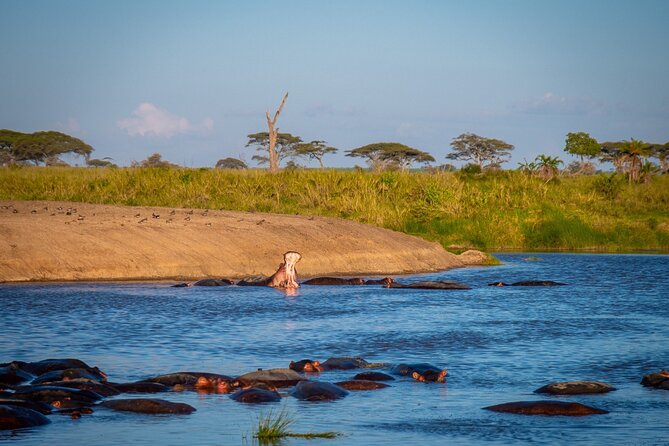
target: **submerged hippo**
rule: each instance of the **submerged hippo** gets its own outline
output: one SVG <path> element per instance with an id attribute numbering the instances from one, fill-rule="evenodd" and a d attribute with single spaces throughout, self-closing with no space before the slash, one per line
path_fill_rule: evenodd
<path id="1" fill-rule="evenodd" d="M 237 391 L 230 395 L 230 398 L 237 402 L 246 403 L 262 403 L 277 402 L 281 400 L 280 394 L 270 386 L 262 385 L 260 384 L 253 387 L 244 388 Z"/>
<path id="2" fill-rule="evenodd" d="M 499 287 L 512 286 L 563 286 L 567 284 L 563 283 L 552 281 L 521 281 L 508 284 L 504 282 L 493 282 L 488 284 L 488 286 L 495 286 Z"/>
<path id="3" fill-rule="evenodd" d="M 298 399 L 306 401 L 328 401 L 342 398 L 348 394 L 346 390 L 332 383 L 312 381 L 300 381 L 290 393 L 290 395 Z"/>
<path id="4" fill-rule="evenodd" d="M 108 400 L 100 403 L 100 406 L 108 408 L 112 410 L 121 411 L 125 411 L 148 414 L 190 414 L 197 410 L 193 407 L 184 403 L 177 403 L 159 399 L 152 399 L 138 398 L 136 399 L 124 399 Z"/>
<path id="5" fill-rule="evenodd" d="M 13 397 L 21 399 L 51 403 L 58 400 L 67 400 L 80 402 L 86 404 L 101 400 L 102 396 L 92 391 L 63 387 L 36 385 L 38 386 L 21 386 L 16 388 Z"/>
<path id="6" fill-rule="evenodd" d="M 38 426 L 50 423 L 50 422 L 44 415 L 37 411 L 28 408 L 11 405 L 0 405 L 0 430 L 10 430 Z"/>
<path id="7" fill-rule="evenodd" d="M 359 379 L 350 380 L 334 383 L 338 386 L 344 389 L 351 391 L 362 391 L 375 390 L 390 387 L 389 385 L 378 381 L 365 380 Z"/>
<path id="8" fill-rule="evenodd" d="M 378 279 L 371 279 L 365 280 L 364 285 L 382 285 L 386 286 L 396 282 L 395 281 L 394 279 L 389 277 L 384 277 L 386 278 Z"/>
<path id="9" fill-rule="evenodd" d="M 16 398 L 8 397 L 2 397 L 0 400 L 0 406 L 8 405 L 26 408 L 33 410 L 45 415 L 52 413 L 52 406 L 46 403 L 37 401 L 24 400 Z"/>
<path id="10" fill-rule="evenodd" d="M 184 388 L 203 388 L 201 389 L 217 387 L 221 383 L 229 383 L 233 381 L 233 378 L 229 376 L 206 372 L 193 372 L 187 371 L 185 372 L 178 372 L 167 374 L 145 379 L 143 381 L 162 384 L 163 385 L 172 387 L 175 386 L 180 386 Z"/>
<path id="11" fill-rule="evenodd" d="M 349 278 L 327 277 L 316 277 L 303 282 L 302 285 L 361 285 L 366 284 L 364 280 L 360 278 Z"/>
<path id="12" fill-rule="evenodd" d="M 573 402 L 543 400 L 545 401 L 524 401 L 507 403 L 485 407 L 482 409 L 498 412 L 511 413 L 525 415 L 540 415 L 563 416 L 582 416 L 596 414 L 605 414 L 609 413 L 608 411 Z"/>
<path id="13" fill-rule="evenodd" d="M 660 389 L 669 390 L 669 372 L 665 370 L 661 370 L 660 372 L 646 375 L 642 378 L 641 384 L 646 387 L 652 387 Z"/>
<path id="14" fill-rule="evenodd" d="M 294 370 L 279 368 L 277 369 L 260 370 L 242 375 L 236 379 L 236 383 L 242 387 L 253 386 L 262 383 L 277 388 L 293 386 L 300 382 L 305 380 L 305 378 Z"/>
<path id="15" fill-rule="evenodd" d="M 596 394 L 605 393 L 616 390 L 616 388 L 608 384 L 595 381 L 573 381 L 571 382 L 558 382 L 549 384 L 535 390 L 534 393 L 543 393 L 555 395 L 566 395 L 589 394 Z"/>
<path id="16" fill-rule="evenodd" d="M 19 368 L 17 364 L 10 364 L 0 367 L 0 385 L 15 385 L 23 383 L 31 380 L 35 377 L 33 375 Z"/>
<path id="17" fill-rule="evenodd" d="M 373 367 L 375 364 L 371 364 L 364 359 L 359 357 L 331 357 L 319 365 L 321 371 L 334 370 L 350 370 L 362 368 L 366 368 Z"/>
<path id="18" fill-rule="evenodd" d="M 292 251 L 284 253 L 284 262 L 280 264 L 278 270 L 271 276 L 269 278 L 257 281 L 242 280 L 236 284 L 240 286 L 267 286 L 277 288 L 284 288 L 288 289 L 293 288 L 299 288 L 300 285 L 297 282 L 297 272 L 295 268 L 296 263 L 300 261 L 302 257 L 298 252 Z"/>
<path id="19" fill-rule="evenodd" d="M 207 278 L 209 279 L 205 279 L 199 280 L 193 283 L 192 286 L 225 286 L 234 285 L 234 281 L 225 278 L 219 279 Z"/>
<path id="20" fill-rule="evenodd" d="M 297 372 L 313 373 L 317 373 L 323 371 L 322 367 L 320 362 L 308 359 L 304 359 L 296 362 L 292 360 L 289 365 L 289 369 L 294 370 Z"/>
<path id="21" fill-rule="evenodd" d="M 382 381 L 393 381 L 396 379 L 391 376 L 387 374 L 380 372 L 363 372 L 357 374 L 352 378 L 355 380 Z"/>
<path id="22" fill-rule="evenodd" d="M 409 284 L 402 284 L 395 282 L 386 285 L 386 288 L 397 288 L 420 289 L 445 290 L 467 290 L 471 289 L 469 286 L 461 283 L 449 281 L 422 281 Z"/>
<path id="23" fill-rule="evenodd" d="M 55 370 L 41 374 L 31 382 L 34 384 L 43 384 L 61 381 L 66 381 L 74 379 L 84 379 L 92 381 L 101 382 L 106 381 L 107 376 L 95 368 L 68 368 L 70 369 Z"/>
<path id="24" fill-rule="evenodd" d="M 82 379 L 72 379 L 72 380 L 52 382 L 48 385 L 59 387 L 65 387 L 91 391 L 105 397 L 114 396 L 120 394 L 121 392 L 114 388 L 107 382 L 103 383 Z"/>
<path id="25" fill-rule="evenodd" d="M 93 371 L 104 375 L 99 368 L 90 366 L 81 360 L 73 358 L 63 358 L 61 359 L 48 359 L 36 362 L 27 363 L 15 362 L 16 364 L 20 364 L 19 368 L 36 376 L 49 372 L 57 370 L 74 369 L 84 369 Z"/>
<path id="26" fill-rule="evenodd" d="M 165 392 L 171 390 L 170 387 L 160 383 L 144 381 L 136 381 L 138 382 L 120 383 L 109 383 L 109 386 L 116 390 L 117 392 L 122 393 L 154 393 Z"/>
<path id="27" fill-rule="evenodd" d="M 399 364 L 392 369 L 390 372 L 402 376 L 408 376 L 418 381 L 425 382 L 435 382 L 444 383 L 448 373 L 447 369 L 441 369 L 430 364 L 426 363 L 414 363 L 410 364 Z"/>

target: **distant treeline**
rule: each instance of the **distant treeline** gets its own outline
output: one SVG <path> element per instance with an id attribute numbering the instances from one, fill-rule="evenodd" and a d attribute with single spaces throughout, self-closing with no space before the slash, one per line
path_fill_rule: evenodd
<path id="1" fill-rule="evenodd" d="M 669 250 L 669 175 L 658 176 L 650 183 L 630 183 L 625 175 L 618 173 L 558 177 L 548 181 L 538 176 L 518 171 L 489 170 L 483 173 L 431 171 L 386 171 L 295 169 L 272 174 L 257 169 L 247 170 L 164 168 L 83 169 L 23 167 L 0 169 L 0 200 L 58 200 L 106 204 L 217 209 L 340 217 L 404 232 L 437 241 L 450 250 L 460 250 L 471 247 L 491 250 L 512 249 L 535 250 L 580 250 L 627 251 L 651 249 Z"/>

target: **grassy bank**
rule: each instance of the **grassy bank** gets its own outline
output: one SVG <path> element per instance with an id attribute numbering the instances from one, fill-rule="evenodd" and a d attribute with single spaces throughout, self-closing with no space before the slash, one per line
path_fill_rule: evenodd
<path id="1" fill-rule="evenodd" d="M 591 249 L 607 251 L 626 251 L 652 249 L 669 250 L 669 176 L 657 177 L 649 184 L 630 185 L 622 178 L 603 175 L 565 178 L 550 183 L 513 171 L 469 177 L 452 173 L 399 172 L 378 173 L 330 170 L 322 171 L 305 170 L 285 171 L 273 176 L 259 170 L 229 171 L 202 169 L 149 169 L 33 168 L 0 168 L 0 200 L 58 200 L 108 204 L 220 209 L 340 217 L 404 232 L 441 242 L 445 247 L 477 247 L 482 249 L 567 250 Z"/>

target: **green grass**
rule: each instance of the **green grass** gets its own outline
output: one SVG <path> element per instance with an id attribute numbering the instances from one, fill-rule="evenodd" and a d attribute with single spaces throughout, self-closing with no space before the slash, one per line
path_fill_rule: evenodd
<path id="1" fill-rule="evenodd" d="M 650 184 L 628 184 L 621 176 L 601 175 L 564 178 L 548 183 L 513 170 L 483 175 L 462 175 L 458 173 L 398 172 L 375 173 L 363 171 L 329 170 L 305 170 L 285 171 L 272 175 L 260 170 L 231 171 L 207 169 L 173 169 L 127 168 L 114 169 L 21 167 L 17 168 L 0 168 L 0 200 L 57 200 L 106 204 L 216 209 L 339 217 L 403 232 L 439 242 L 448 249 L 459 251 L 472 247 L 487 250 L 585 250 L 612 251 L 669 250 L 669 176 L 655 177 Z"/>
<path id="2" fill-rule="evenodd" d="M 310 433 L 297 433 L 291 432 L 287 429 L 294 423 L 294 419 L 290 417 L 285 408 L 276 414 L 272 410 L 266 414 L 261 414 L 258 419 L 258 424 L 253 433 L 254 437 L 261 441 L 267 442 L 271 442 L 289 437 L 310 439 L 323 438 L 331 439 L 340 436 L 341 434 L 334 432 Z"/>

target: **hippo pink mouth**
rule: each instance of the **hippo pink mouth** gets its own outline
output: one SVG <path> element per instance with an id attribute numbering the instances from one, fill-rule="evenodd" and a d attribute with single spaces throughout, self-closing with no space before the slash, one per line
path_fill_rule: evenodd
<path id="1" fill-rule="evenodd" d="M 275 274 L 269 280 L 268 286 L 278 288 L 299 288 L 299 284 L 297 282 L 297 272 L 295 268 L 296 263 L 300 261 L 302 257 L 298 252 L 292 251 L 284 253 L 284 263 L 281 264 Z"/>

